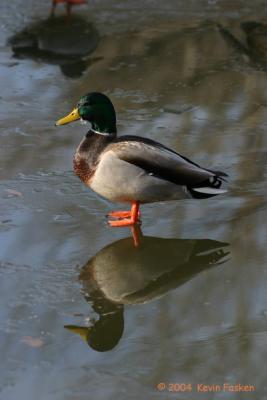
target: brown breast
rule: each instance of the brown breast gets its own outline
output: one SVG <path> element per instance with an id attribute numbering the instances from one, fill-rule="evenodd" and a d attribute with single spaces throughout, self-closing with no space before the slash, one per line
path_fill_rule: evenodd
<path id="1" fill-rule="evenodd" d="M 95 171 L 95 169 L 90 168 L 88 164 L 84 158 L 80 158 L 79 156 L 75 156 L 74 160 L 73 161 L 73 165 L 75 174 L 87 185 L 90 185 L 90 181 Z"/>

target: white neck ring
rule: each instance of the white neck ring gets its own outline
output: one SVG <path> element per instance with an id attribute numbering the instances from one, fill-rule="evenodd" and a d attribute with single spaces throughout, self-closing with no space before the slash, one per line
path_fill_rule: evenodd
<path id="1" fill-rule="evenodd" d="M 97 134 L 105 136 L 110 136 L 111 134 L 110 133 L 97 131 L 92 128 L 91 127 L 91 131 Z"/>

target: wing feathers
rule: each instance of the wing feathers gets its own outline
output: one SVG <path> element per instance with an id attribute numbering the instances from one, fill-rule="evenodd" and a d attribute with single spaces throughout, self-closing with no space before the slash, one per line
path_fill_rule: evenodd
<path id="1" fill-rule="evenodd" d="M 197 164 L 159 143 L 149 139 L 136 136 L 123 136 L 117 138 L 116 141 L 107 146 L 106 150 L 112 150 L 116 153 L 117 157 L 127 162 L 135 165 L 145 170 L 148 174 L 152 174 L 157 177 L 179 185 L 186 186 L 189 188 L 199 187 L 205 187 L 217 189 L 222 185 L 223 176 L 227 176 L 225 173 L 217 171 L 212 171 L 201 167 Z M 210 194 L 206 193 L 207 196 L 214 195 L 210 193 Z"/>

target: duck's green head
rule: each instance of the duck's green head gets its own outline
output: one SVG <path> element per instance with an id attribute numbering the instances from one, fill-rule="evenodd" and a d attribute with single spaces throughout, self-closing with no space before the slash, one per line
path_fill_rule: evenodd
<path id="1" fill-rule="evenodd" d="M 67 124 L 74 121 L 81 119 L 90 122 L 94 131 L 105 133 L 116 134 L 116 115 L 114 107 L 112 103 L 109 98 L 105 95 L 101 93 L 95 92 L 91 92 L 80 99 L 77 104 L 75 108 L 64 118 L 60 119 L 56 122 L 56 126 Z"/>

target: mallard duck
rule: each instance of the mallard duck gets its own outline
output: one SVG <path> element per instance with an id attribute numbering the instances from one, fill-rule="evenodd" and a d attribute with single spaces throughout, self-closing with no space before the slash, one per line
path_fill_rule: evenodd
<path id="1" fill-rule="evenodd" d="M 91 127 L 78 147 L 74 157 L 74 171 L 83 182 L 98 194 L 113 202 L 131 203 L 131 211 L 118 211 L 112 212 L 108 215 L 114 219 L 109 220 L 109 224 L 114 227 L 131 226 L 138 222 L 140 204 L 189 198 L 201 199 L 218 195 L 227 192 L 220 188 L 226 174 L 222 172 L 205 169 L 169 148 L 151 139 L 135 136 L 125 136 L 117 137 L 116 116 L 114 106 L 108 97 L 102 93 L 92 92 L 82 97 L 70 114 L 56 122 L 56 126 L 63 125 L 81 119 L 91 123 Z"/>

